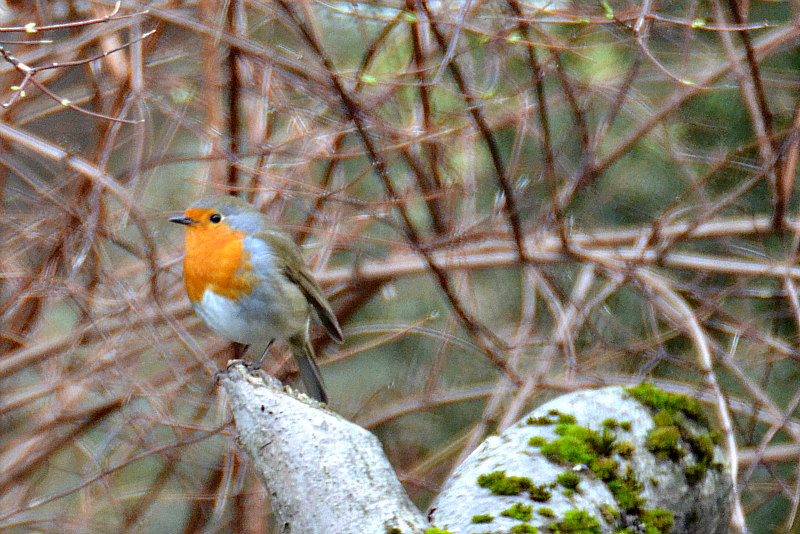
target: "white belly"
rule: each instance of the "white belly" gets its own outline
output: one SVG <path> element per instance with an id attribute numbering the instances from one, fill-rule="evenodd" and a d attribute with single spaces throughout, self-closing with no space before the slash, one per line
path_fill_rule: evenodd
<path id="1" fill-rule="evenodd" d="M 195 311 L 211 329 L 224 338 L 244 344 L 259 345 L 265 345 L 280 336 L 265 322 L 263 317 L 258 317 L 247 319 L 241 307 L 230 299 L 216 294 L 206 289 L 201 302 L 194 305 Z"/>

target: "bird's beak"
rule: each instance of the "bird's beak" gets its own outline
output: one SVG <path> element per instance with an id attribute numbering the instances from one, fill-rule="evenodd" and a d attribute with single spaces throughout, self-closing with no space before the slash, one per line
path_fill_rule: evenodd
<path id="1" fill-rule="evenodd" d="M 182 217 L 173 217 L 168 220 L 171 222 L 185 225 L 189 225 L 196 224 L 197 221 L 185 216 L 180 216 Z"/>

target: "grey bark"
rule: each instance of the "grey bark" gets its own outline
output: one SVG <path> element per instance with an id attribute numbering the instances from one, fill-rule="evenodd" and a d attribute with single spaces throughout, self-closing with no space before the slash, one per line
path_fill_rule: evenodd
<path id="1" fill-rule="evenodd" d="M 279 532 L 310 534 L 375 534 L 424 532 L 427 525 L 421 513 L 408 498 L 386 457 L 378 440 L 369 432 L 326 409 L 320 404 L 283 386 L 273 378 L 259 372 L 251 374 L 245 366 L 236 362 L 218 377 L 228 396 L 239 434 L 238 442 L 251 458 L 255 470 L 269 492 Z"/>

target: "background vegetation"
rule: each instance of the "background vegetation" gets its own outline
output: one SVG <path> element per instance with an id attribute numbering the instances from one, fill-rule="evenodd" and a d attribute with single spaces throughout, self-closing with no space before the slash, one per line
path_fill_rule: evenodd
<path id="1" fill-rule="evenodd" d="M 123 2 L 116 14 L 111 2 L 7 2 L 2 25 L 0 172 L 0 532 L 262 532 L 270 522 L 266 494 L 235 444 L 231 415 L 211 376 L 232 353 L 193 316 L 181 284 L 182 229 L 166 221 L 203 193 L 237 191 L 295 234 L 335 306 L 348 341 L 332 347 L 317 330 L 318 351 L 335 410 L 377 433 L 412 498 L 425 508 L 450 470 L 488 434 L 504 428 L 547 399 L 573 389 L 648 381 L 703 399 L 738 461 L 739 502 L 753 533 L 797 530 L 800 382 L 797 343 L 800 316 L 796 171 L 800 139 L 800 4 L 796 1 L 615 1 L 569 3 L 389 1 L 377 3 L 233 0 Z M 278 345 L 271 371 L 290 379 L 287 353 Z"/>

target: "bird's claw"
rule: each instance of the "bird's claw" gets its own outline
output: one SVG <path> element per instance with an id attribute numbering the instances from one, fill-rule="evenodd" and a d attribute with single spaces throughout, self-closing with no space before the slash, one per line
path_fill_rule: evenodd
<path id="1" fill-rule="evenodd" d="M 248 371 L 252 373 L 253 372 L 260 371 L 262 366 L 260 361 L 256 362 L 254 361 L 240 361 L 240 363 L 246 367 Z"/>
<path id="2" fill-rule="evenodd" d="M 223 369 L 219 369 L 213 373 L 212 378 L 215 383 L 218 383 L 221 376 L 230 372 L 231 368 L 237 365 L 242 365 L 251 373 L 258 370 L 260 368 L 255 366 L 254 362 L 251 362 L 240 359 L 233 359 L 228 361 L 227 366 Z"/>

